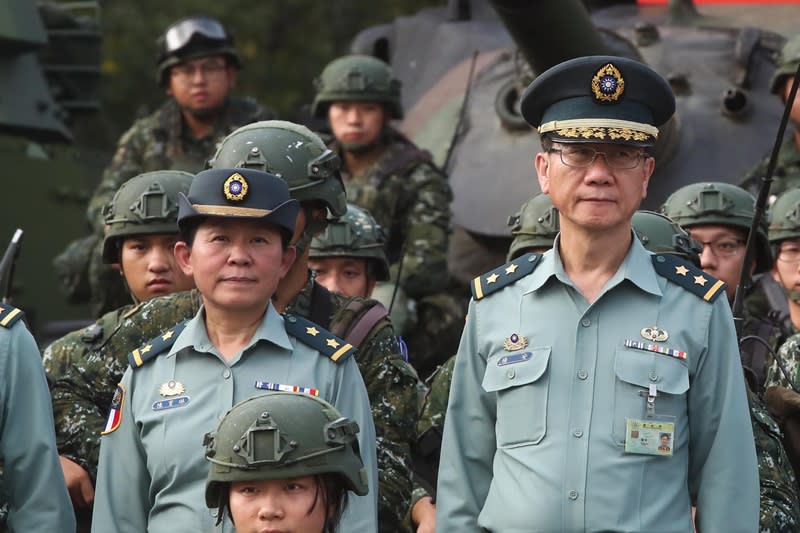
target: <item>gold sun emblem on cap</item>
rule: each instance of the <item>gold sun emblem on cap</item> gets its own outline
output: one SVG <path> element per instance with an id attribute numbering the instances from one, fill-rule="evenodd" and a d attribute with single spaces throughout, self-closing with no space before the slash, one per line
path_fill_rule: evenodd
<path id="1" fill-rule="evenodd" d="M 616 102 L 624 92 L 625 82 L 620 72 L 612 63 L 608 63 L 597 71 L 591 82 L 592 91 L 596 100 L 604 102 Z"/>
<path id="2" fill-rule="evenodd" d="M 244 177 L 237 172 L 228 177 L 223 186 L 223 191 L 227 200 L 234 201 L 240 201 L 244 199 L 248 191 L 248 184 Z"/>

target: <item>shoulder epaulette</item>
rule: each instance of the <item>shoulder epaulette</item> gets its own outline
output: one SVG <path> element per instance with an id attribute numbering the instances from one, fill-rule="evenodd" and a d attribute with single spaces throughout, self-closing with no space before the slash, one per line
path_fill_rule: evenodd
<path id="1" fill-rule="evenodd" d="M 697 267 L 674 254 L 659 253 L 652 255 L 652 263 L 656 272 L 670 281 L 686 289 L 706 301 L 713 302 L 721 294 L 725 294 L 726 283 L 711 276 Z"/>
<path id="2" fill-rule="evenodd" d="M 540 260 L 543 255 L 536 253 L 529 253 L 521 256 L 508 263 L 489 272 L 473 279 L 472 286 L 472 295 L 474 300 L 479 300 L 513 283 L 534 271 Z"/>
<path id="3" fill-rule="evenodd" d="M 135 369 L 140 367 L 156 356 L 169 350 L 175 342 L 177 338 L 188 322 L 188 320 L 184 320 L 171 328 L 162 334 L 152 339 L 139 348 L 132 351 L 128 356 L 128 360 L 131 367 Z"/>
<path id="4" fill-rule="evenodd" d="M 299 316 L 290 314 L 285 316 L 285 328 L 288 334 L 294 337 L 299 341 L 309 346 L 333 361 L 338 363 L 343 361 L 355 353 L 356 349 L 355 347 L 317 324 Z"/>
<path id="5" fill-rule="evenodd" d="M 24 312 L 12 306 L 5 304 L 0 303 L 0 326 L 7 328 L 11 327 L 15 323 L 20 320 L 24 316 Z"/>

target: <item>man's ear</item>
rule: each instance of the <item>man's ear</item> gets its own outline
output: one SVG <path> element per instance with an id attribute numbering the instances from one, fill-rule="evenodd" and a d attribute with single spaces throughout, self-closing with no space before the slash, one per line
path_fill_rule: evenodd
<path id="1" fill-rule="evenodd" d="M 535 155 L 534 165 L 536 170 L 541 191 L 544 195 L 549 193 L 549 160 L 546 153 L 540 152 Z"/>

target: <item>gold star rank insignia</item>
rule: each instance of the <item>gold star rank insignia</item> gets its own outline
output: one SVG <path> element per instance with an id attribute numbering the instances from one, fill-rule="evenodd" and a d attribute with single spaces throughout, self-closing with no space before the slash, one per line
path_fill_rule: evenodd
<path id="1" fill-rule="evenodd" d="M 702 275 L 698 276 L 694 276 L 694 283 L 703 287 L 708 280 L 704 277 Z"/>
<path id="2" fill-rule="evenodd" d="M 306 332 L 308 335 L 315 336 L 319 334 L 319 332 L 316 328 L 316 327 L 311 326 L 313 327 L 308 327 L 306 328 Z"/>
<path id="3" fill-rule="evenodd" d="M 140 352 L 143 353 L 141 354 L 147 353 L 152 349 L 152 345 L 148 344 L 142 348 Z"/>
<path id="4" fill-rule="evenodd" d="M 487 283 L 491 284 L 496 282 L 499 276 L 495 273 L 486 278 Z"/>
<path id="5" fill-rule="evenodd" d="M 681 265 L 680 265 L 676 267 L 676 274 L 683 276 L 685 276 L 688 274 L 688 270 L 685 266 Z"/>
<path id="6" fill-rule="evenodd" d="M 327 339 L 326 342 L 327 346 L 334 348 L 338 348 L 340 344 L 334 339 L 332 337 L 331 339 Z"/>
<path id="7" fill-rule="evenodd" d="M 171 330 L 162 335 L 162 340 L 166 341 L 170 339 L 173 335 L 173 331 Z"/>
<path id="8" fill-rule="evenodd" d="M 508 274 L 512 274 L 517 270 L 518 266 L 517 264 L 511 264 L 505 269 L 505 273 Z"/>

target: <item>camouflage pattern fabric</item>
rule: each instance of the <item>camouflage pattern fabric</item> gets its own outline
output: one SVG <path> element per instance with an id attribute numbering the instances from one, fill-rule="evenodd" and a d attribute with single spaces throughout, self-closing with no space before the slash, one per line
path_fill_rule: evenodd
<path id="1" fill-rule="evenodd" d="M 158 170 L 182 170 L 194 173 L 202 170 L 207 159 L 214 154 L 218 142 L 238 127 L 255 121 L 273 118 L 273 113 L 264 109 L 251 98 L 230 98 L 223 113 L 214 125 L 210 134 L 200 139 L 193 138 L 185 128 L 181 112 L 175 100 L 170 98 L 154 113 L 137 121 L 121 136 L 115 153 L 87 207 L 87 219 L 97 238 L 94 248 L 87 252 L 84 246 L 70 246 L 56 258 L 57 271 L 64 282 L 66 292 L 71 301 L 82 303 L 86 301 L 86 296 L 76 289 L 89 287 L 89 300 L 95 317 L 132 302 L 118 273 L 102 262 L 103 209 L 125 181 L 144 172 Z"/>
<path id="2" fill-rule="evenodd" d="M 398 132 L 390 129 L 385 136 L 385 148 L 378 161 L 362 174 L 353 176 L 343 172 L 348 201 L 368 210 L 386 231 L 386 254 L 391 265 L 392 283 L 400 276 L 399 284 L 408 297 L 416 301 L 417 316 L 408 329 L 399 332 L 408 342 L 410 361 L 423 376 L 431 371 L 457 349 L 464 322 L 468 294 L 454 296 L 453 291 L 446 290 L 452 285 L 447 266 L 447 254 L 451 215 L 449 207 L 452 195 L 447 179 L 431 162 L 430 155 L 417 147 Z M 332 149 L 342 152 L 337 143 L 332 142 Z M 398 267 L 402 257 L 402 270 Z"/>
<path id="3" fill-rule="evenodd" d="M 419 420 L 417 424 L 417 433 L 420 437 L 433 428 L 437 428 L 441 431 L 443 430 L 454 366 L 456 359 L 455 354 L 436 370 L 430 379 L 430 388 L 425 398 Z M 428 491 L 422 484 L 415 480 L 412 495 L 411 508 L 420 499 L 427 496 L 431 496 Z M 410 525 L 410 516 L 408 518 Z"/>
<path id="4" fill-rule="evenodd" d="M 343 170 L 348 201 L 368 210 L 385 231 L 387 240 L 387 256 L 393 269 L 393 280 L 397 277 L 398 263 L 403 255 L 403 263 L 400 285 L 412 299 L 440 291 L 448 279 L 446 256 L 451 215 L 449 206 L 453 196 L 446 178 L 432 163 L 428 153 L 418 148 L 396 131 L 390 130 L 385 148 L 377 162 L 365 172 L 357 176 L 349 175 Z M 334 142 L 331 148 L 341 153 L 341 149 Z"/>
<path id="5" fill-rule="evenodd" d="M 800 187 L 800 152 L 794 142 L 794 136 L 790 135 L 780 148 L 773 176 L 774 180 L 770 188 L 770 195 L 775 198 L 788 189 Z M 739 184 L 756 197 L 761 184 L 761 179 L 766 175 L 769 159 L 769 154 L 746 174 Z"/>
<path id="6" fill-rule="evenodd" d="M 755 394 L 748 390 L 748 395 L 753 433 L 754 433 L 758 462 L 760 486 L 760 508 L 759 531 L 763 533 L 784 533 L 796 532 L 800 527 L 800 505 L 798 501 L 797 482 L 794 472 L 782 444 L 780 427 Z"/>
<path id="7" fill-rule="evenodd" d="M 176 101 L 170 97 L 160 108 L 150 115 L 138 120 L 121 137 L 114 155 L 91 199 L 87 211 L 88 222 L 98 231 L 102 231 L 103 225 L 102 211 L 105 205 L 110 202 L 122 183 L 143 172 L 159 170 L 182 170 L 193 173 L 200 171 L 208 158 L 214 154 L 218 142 L 240 126 L 260 120 L 273 119 L 273 113 L 265 110 L 251 98 L 230 98 L 225 109 L 215 124 L 210 134 L 200 139 L 195 138 L 185 129 L 181 112 Z"/>
<path id="8" fill-rule="evenodd" d="M 135 312 L 124 317 L 111 335 L 79 361 L 72 358 L 72 362 L 51 388 L 60 452 L 83 466 L 95 477 L 99 455 L 100 435 L 114 391 L 127 366 L 127 354 L 178 322 L 195 315 L 200 307 L 199 293 L 195 290 L 155 298 L 141 304 Z M 416 392 L 417 377 L 414 369 L 402 360 L 390 321 L 383 319 L 372 328 L 360 346 L 356 358 L 370 397 L 378 442 L 379 492 L 379 518 L 381 532 L 404 531 L 402 521 L 409 504 L 411 492 L 411 473 L 410 448 L 413 441 L 419 403 Z M 346 306 L 351 300 L 324 291 L 329 295 L 331 315 L 329 324 L 323 326 L 334 331 L 347 331 L 355 315 Z M 287 307 L 287 311 L 310 318 L 313 284 L 312 278 Z M 364 301 L 365 306 L 373 306 L 375 301 Z"/>
<path id="9" fill-rule="evenodd" d="M 789 382 L 786 375 L 793 380 L 796 385 L 800 385 L 798 382 L 798 371 L 800 368 L 800 334 L 795 334 L 788 338 L 779 348 L 777 359 L 781 362 L 786 373 L 783 372 L 777 361 L 774 360 L 767 373 L 766 387 L 772 386 L 789 387 Z"/>

